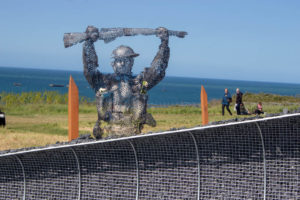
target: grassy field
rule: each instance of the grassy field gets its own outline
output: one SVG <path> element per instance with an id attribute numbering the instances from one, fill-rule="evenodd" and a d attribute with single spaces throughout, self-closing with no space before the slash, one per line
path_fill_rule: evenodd
<path id="1" fill-rule="evenodd" d="M 0 150 L 28 147 L 37 146 L 41 146 L 54 143 L 58 141 L 67 141 L 68 123 L 67 96 L 53 92 L 47 93 L 24 93 L 20 95 L 7 94 L 1 93 L 2 98 L 0 103 L 0 109 L 6 113 L 6 118 L 7 126 L 4 128 L 0 128 Z M 157 122 L 157 127 L 144 126 L 143 133 L 167 130 L 172 128 L 193 127 L 201 124 L 201 111 L 199 106 L 170 106 L 168 107 L 152 107 L 147 110 L 151 113 Z M 268 113 L 277 113 L 282 112 L 283 108 L 287 108 L 291 110 L 297 109 L 300 105 L 300 98 L 265 94 L 244 94 L 244 100 L 245 104 L 249 111 L 254 111 L 258 101 L 262 101 L 263 105 L 264 111 Z M 96 106 L 92 103 L 88 103 L 85 99 L 81 99 L 79 111 L 79 127 L 80 134 L 92 133 L 92 129 L 97 117 Z M 235 114 L 231 116 L 226 111 L 224 116 L 221 115 L 221 107 L 220 100 L 214 100 L 209 102 L 209 121 L 217 121 L 240 117 L 246 117 L 236 115 L 233 110 L 233 103 L 231 106 L 231 111 Z M 236 100 L 233 97 L 233 102 Z"/>

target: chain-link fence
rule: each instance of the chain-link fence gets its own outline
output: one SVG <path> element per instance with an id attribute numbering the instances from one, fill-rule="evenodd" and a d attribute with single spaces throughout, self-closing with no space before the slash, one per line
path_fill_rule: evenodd
<path id="1" fill-rule="evenodd" d="M 25 151 L 0 155 L 0 199 L 123 199 L 263 199 L 300 199 L 300 114 L 292 114 L 283 116 L 240 122 L 181 130 L 109 140 Z"/>

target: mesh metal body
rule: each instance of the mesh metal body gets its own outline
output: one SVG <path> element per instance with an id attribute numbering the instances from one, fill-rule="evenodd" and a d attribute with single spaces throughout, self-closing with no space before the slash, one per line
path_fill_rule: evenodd
<path id="1" fill-rule="evenodd" d="M 285 116 L 257 120 L 174 131 L 104 141 L 100 141 L 12 153 L 0 155 L 0 199 L 173 199 L 300 199 L 300 114 L 294 114 Z"/>
<path id="2" fill-rule="evenodd" d="M 147 105 L 148 97 L 147 92 L 161 81 L 165 76 L 165 72 L 167 68 L 170 55 L 170 50 L 168 45 L 169 37 L 167 29 L 160 28 L 156 35 L 161 38 L 161 42 L 158 51 L 152 62 L 150 67 L 145 68 L 139 75 L 133 77 L 131 72 L 134 62 L 133 57 L 138 56 L 130 47 L 121 45 L 113 51 L 114 61 L 111 63 L 115 73 L 111 74 L 104 74 L 98 70 L 98 57 L 95 50 L 93 36 L 99 34 L 98 29 L 90 26 L 86 29 L 89 36 L 83 45 L 83 60 L 84 76 L 90 85 L 94 90 L 96 94 L 96 98 L 98 115 L 98 119 L 95 124 L 93 131 L 95 138 L 100 139 L 103 133 L 115 134 L 132 135 L 140 133 L 144 125 L 147 124 L 151 126 L 155 126 L 156 122 L 150 113 L 147 113 Z M 129 35 L 141 31 L 147 34 L 150 29 L 126 29 Z M 109 32 L 121 33 L 112 37 L 120 37 L 124 33 L 123 29 L 113 29 Z M 109 124 L 104 127 L 100 127 L 103 120 Z"/>

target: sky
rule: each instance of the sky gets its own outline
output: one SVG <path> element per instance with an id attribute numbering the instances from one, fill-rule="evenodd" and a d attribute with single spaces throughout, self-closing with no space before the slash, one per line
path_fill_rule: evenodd
<path id="1" fill-rule="evenodd" d="M 69 48 L 63 48 L 63 34 L 69 32 L 84 32 L 88 24 L 100 28 L 122 27 L 143 28 L 150 28 L 165 27 L 169 29 L 188 32 L 187 37 L 183 39 L 171 37 L 169 43 L 171 54 L 166 76 L 173 76 L 224 79 L 295 83 L 300 83 L 300 25 L 300 1 L 296 0 L 225 0 L 192 0 L 188 1 L 178 0 L 117 0 L 111 1 L 93 0 L 0 0 L 0 66 L 49 69 L 73 70 L 82 71 L 82 44 L 78 44 Z M 107 44 L 99 40 L 95 44 L 99 60 L 99 71 L 112 73 L 111 62 L 111 52 L 120 45 L 128 45 L 141 55 L 136 58 L 133 73 L 140 73 L 145 67 L 149 67 L 158 49 L 161 40 L 155 36 L 136 36 L 119 38 L 112 42 Z"/>

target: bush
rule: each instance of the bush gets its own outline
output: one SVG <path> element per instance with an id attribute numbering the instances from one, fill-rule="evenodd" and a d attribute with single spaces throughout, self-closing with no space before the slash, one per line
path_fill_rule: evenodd
<path id="1" fill-rule="evenodd" d="M 46 91 L 44 92 L 22 92 L 21 94 L 13 93 L 9 93 L 3 92 L 0 94 L 1 98 L 0 101 L 0 105 L 6 106 L 7 107 L 23 105 L 28 104 L 67 104 L 68 102 L 68 94 L 61 94 L 55 91 Z M 85 97 L 80 97 L 80 103 L 86 104 L 90 101 Z"/>

